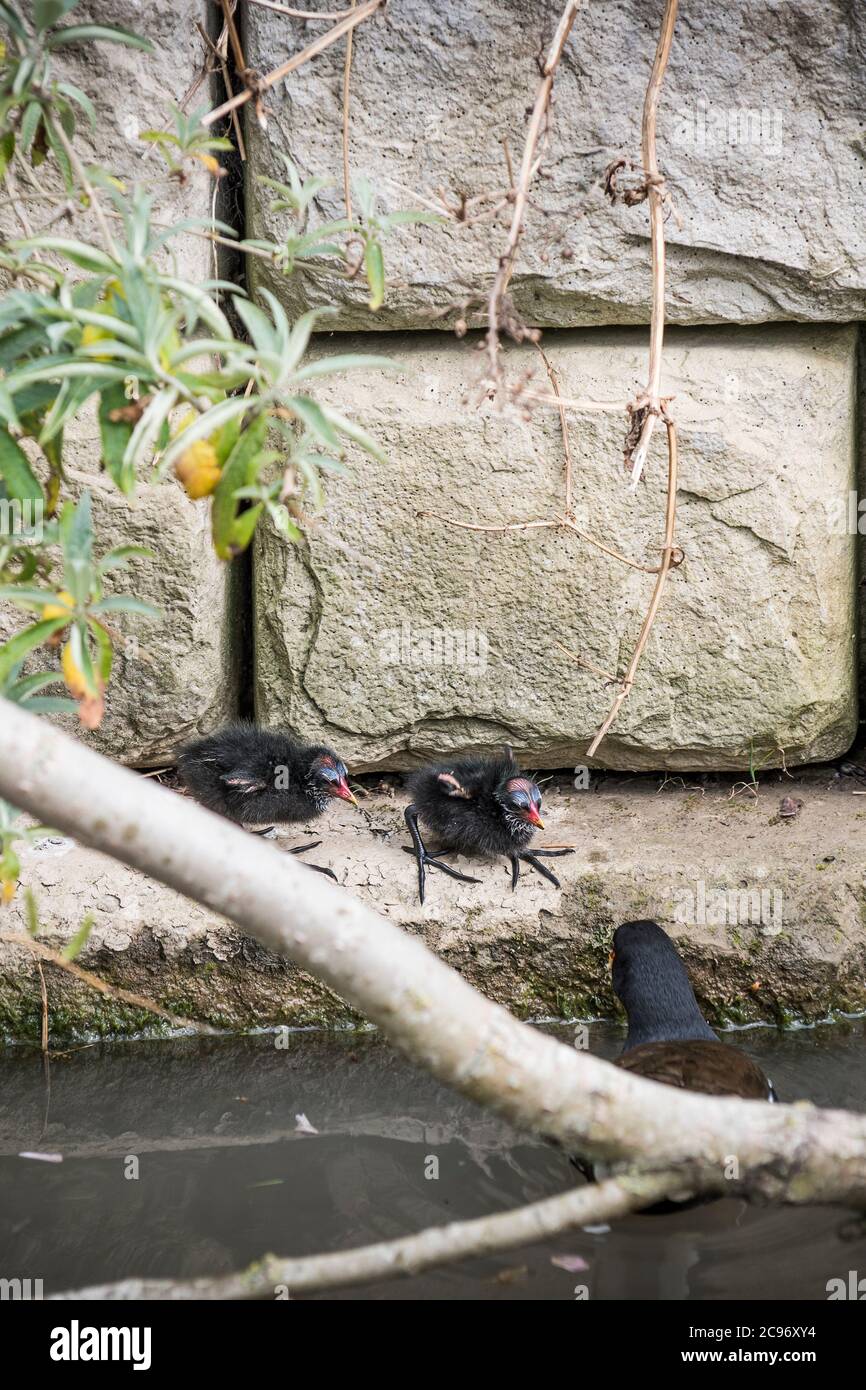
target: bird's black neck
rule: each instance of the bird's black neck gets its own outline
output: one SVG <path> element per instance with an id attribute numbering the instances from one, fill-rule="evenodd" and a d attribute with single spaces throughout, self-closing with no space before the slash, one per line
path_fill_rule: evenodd
<path id="1" fill-rule="evenodd" d="M 614 986 L 628 1016 L 628 1033 L 624 1051 L 645 1043 L 663 1041 L 718 1040 L 702 1015 L 685 969 L 672 946 L 631 962 L 627 969 L 614 970 Z"/>

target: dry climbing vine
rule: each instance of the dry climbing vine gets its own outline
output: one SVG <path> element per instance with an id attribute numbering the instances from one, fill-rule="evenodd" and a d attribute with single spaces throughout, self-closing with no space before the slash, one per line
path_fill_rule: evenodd
<path id="1" fill-rule="evenodd" d="M 581 0 L 568 0 L 541 69 L 541 78 L 530 117 L 518 176 L 508 196 L 513 208 L 508 233 L 487 300 L 484 374 L 481 383 L 481 398 L 495 401 L 501 407 L 518 407 L 525 417 L 536 403 L 555 405 L 559 412 L 565 455 L 565 498 L 562 512 L 554 517 L 483 526 L 424 512 L 456 528 L 494 533 L 543 529 L 567 529 L 621 563 L 656 576 L 651 598 L 630 662 L 623 675 L 607 673 L 557 642 L 558 648 L 585 669 L 618 686 L 611 708 L 589 744 L 588 756 L 594 756 L 631 691 L 671 571 L 683 562 L 683 552 L 674 544 L 678 466 L 677 430 L 669 410 L 670 400 L 659 395 L 665 318 L 665 253 L 664 220 L 667 191 L 658 164 L 656 146 L 656 117 L 660 93 L 669 57 L 679 0 L 666 0 L 662 25 L 643 108 L 642 127 L 642 162 L 639 167 L 622 157 L 606 170 L 605 187 L 610 199 L 632 205 L 649 200 L 651 235 L 652 297 L 648 379 L 646 389 L 625 408 L 630 422 L 624 449 L 634 488 L 642 475 L 656 421 L 661 419 L 666 429 L 668 468 L 663 545 L 658 565 L 643 565 L 597 540 L 577 526 L 573 509 L 571 448 L 566 414 L 568 410 L 621 410 L 615 403 L 572 400 L 561 395 L 554 370 L 540 346 L 541 332 L 522 323 L 507 292 L 525 226 L 531 184 L 540 167 L 549 136 L 551 98 L 555 76 Z M 505 379 L 500 358 L 502 332 L 517 342 L 530 341 L 539 348 L 551 386 L 550 394 L 531 388 L 531 370 L 511 383 Z M 619 175 L 627 169 L 638 176 L 626 187 L 619 186 Z"/>

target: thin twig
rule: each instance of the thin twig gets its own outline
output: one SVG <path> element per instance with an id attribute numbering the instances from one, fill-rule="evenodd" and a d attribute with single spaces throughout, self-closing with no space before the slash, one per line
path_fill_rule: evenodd
<path id="1" fill-rule="evenodd" d="M 336 12 L 322 12 L 300 10 L 274 2 L 274 0 L 249 0 L 249 3 L 298 19 L 330 22 L 339 20 L 350 14 L 352 10 L 343 10 Z"/>
<path id="2" fill-rule="evenodd" d="M 110 984 L 80 967 L 43 943 L 24 933 L 0 929 L 0 941 L 20 946 L 39 956 L 103 995 L 124 1002 L 137 1009 L 144 1010 L 163 1018 L 177 1028 L 192 1029 L 197 1032 L 210 1034 L 216 1032 L 210 1026 L 178 1016 L 152 1001 Z"/>
<path id="3" fill-rule="evenodd" d="M 51 120 L 51 128 L 63 147 L 78 181 L 92 208 L 99 227 L 105 249 L 112 259 L 117 260 L 118 252 L 107 220 L 100 201 L 88 177 L 85 169 L 73 145 L 66 135 L 61 122 Z"/>
<path id="4" fill-rule="evenodd" d="M 23 201 L 10 167 L 7 163 L 4 173 L 4 179 L 10 194 L 10 201 L 26 237 L 32 237 L 34 233 L 26 212 Z"/>
<path id="5" fill-rule="evenodd" d="M 227 38 L 227 30 L 225 26 L 216 45 L 198 20 L 195 26 L 220 67 L 225 89 L 229 97 L 234 96 L 226 55 L 223 51 Z M 242 161 L 246 162 L 246 150 L 240 121 L 237 111 L 233 110 L 231 114 L 232 124 L 238 146 L 238 151 Z"/>
<path id="6" fill-rule="evenodd" d="M 278 68 L 258 80 L 255 92 L 246 88 L 207 114 L 201 124 L 208 126 L 241 105 L 275 85 L 280 80 L 305 64 L 369 17 L 384 4 L 386 0 L 368 0 L 365 4 L 352 11 L 344 18 L 306 48 L 294 55 Z"/>
<path id="7" fill-rule="evenodd" d="M 674 565 L 674 543 L 678 460 L 676 427 L 673 421 L 667 417 L 666 422 L 669 461 L 664 548 L 649 607 L 641 629 L 635 649 L 619 690 L 610 711 L 593 739 L 587 751 L 587 756 L 593 756 L 615 720 L 634 683 L 635 675 L 661 601 L 668 574 Z"/>
<path id="8" fill-rule="evenodd" d="M 631 457 L 633 489 L 637 486 L 643 469 L 660 407 L 660 387 L 665 319 L 665 282 L 664 183 L 659 170 L 656 143 L 656 123 L 659 98 L 669 58 L 678 8 L 678 0 L 667 0 L 651 75 L 644 102 L 642 125 L 642 161 L 646 176 L 651 229 L 652 297 L 648 380 L 645 403 L 649 408 L 643 422 L 639 439 Z"/>
<path id="9" fill-rule="evenodd" d="M 505 295 L 513 270 L 518 246 L 524 230 L 523 220 L 526 212 L 531 181 L 537 169 L 536 156 L 543 126 L 547 116 L 556 70 L 582 0 L 568 0 L 559 22 L 542 71 L 542 79 L 537 93 L 528 128 L 519 174 L 514 192 L 513 210 L 507 239 L 488 298 L 488 329 L 486 338 L 490 381 L 496 385 L 499 381 L 499 329 Z M 510 166 L 510 157 L 506 152 L 506 160 Z"/>
<path id="10" fill-rule="evenodd" d="M 42 962 L 37 960 L 37 969 L 40 981 L 41 1003 L 41 1052 L 47 1056 L 49 1040 L 49 1021 L 47 989 Z"/>
<path id="11" fill-rule="evenodd" d="M 351 221 L 352 215 L 349 156 L 350 108 L 350 90 L 353 49 L 353 31 L 350 30 L 347 35 L 342 92 L 342 154 L 345 212 L 346 219 Z M 356 9 L 356 0 L 352 0 L 352 10 Z"/>
<path id="12" fill-rule="evenodd" d="M 76 1290 L 54 1297 L 79 1300 L 236 1299 L 273 1298 L 277 1290 L 285 1289 L 289 1296 L 403 1277 L 472 1256 L 488 1255 L 545 1240 L 569 1229 L 612 1220 L 684 1190 L 688 1178 L 681 1172 L 672 1170 L 650 1174 L 625 1174 L 594 1184 L 584 1185 L 520 1208 L 424 1230 L 412 1235 L 329 1254 L 286 1258 L 269 1255 L 239 1273 L 184 1281 L 138 1278 Z"/>
<path id="13" fill-rule="evenodd" d="M 540 344 L 535 344 L 545 366 L 558 405 L 565 458 L 565 517 L 573 521 L 572 474 L 572 463 L 569 430 L 564 404 L 562 400 L 557 376 L 551 363 Z"/>
<path id="14" fill-rule="evenodd" d="M 578 665 L 584 667 L 588 670 L 615 684 L 620 682 L 623 678 L 607 671 L 575 653 L 558 641 L 554 641 L 554 645 Z"/>

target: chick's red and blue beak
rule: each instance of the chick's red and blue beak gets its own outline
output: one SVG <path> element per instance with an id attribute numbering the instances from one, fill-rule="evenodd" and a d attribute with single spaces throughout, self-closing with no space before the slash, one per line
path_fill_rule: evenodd
<path id="1" fill-rule="evenodd" d="M 347 778 L 343 776 L 333 785 L 332 794 L 337 798 L 346 800 L 357 807 L 357 801 L 348 784 Z"/>
<path id="2" fill-rule="evenodd" d="M 529 824 L 544 830 L 544 824 L 539 813 L 538 807 L 531 803 L 525 813 L 525 818 Z"/>

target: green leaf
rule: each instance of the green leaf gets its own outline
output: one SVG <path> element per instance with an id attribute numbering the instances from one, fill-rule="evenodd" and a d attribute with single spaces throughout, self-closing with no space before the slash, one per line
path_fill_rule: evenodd
<path id="1" fill-rule="evenodd" d="M 68 618 L 61 617 L 38 622 L 25 629 L 0 647 L 0 682 L 5 681 L 15 665 L 21 662 L 30 651 L 41 645 L 62 628 L 68 625 Z"/>
<path id="2" fill-rule="evenodd" d="M 383 255 L 381 245 L 376 241 L 371 240 L 367 243 L 365 253 L 365 267 L 370 293 L 368 305 L 371 310 L 378 310 L 384 302 L 385 292 L 385 275 Z"/>
<path id="3" fill-rule="evenodd" d="M 8 584 L 0 586 L 0 600 L 12 601 L 21 606 L 39 608 L 55 601 L 56 596 L 52 591 L 39 589 L 16 584 Z"/>
<path id="4" fill-rule="evenodd" d="M 19 134 L 19 148 L 22 154 L 29 153 L 32 144 L 38 127 L 42 118 L 42 108 L 38 102 L 34 101 L 26 106 L 21 122 Z"/>
<path id="5" fill-rule="evenodd" d="M 122 464 L 123 476 L 134 481 L 136 463 L 146 450 L 152 447 L 177 400 L 177 390 L 173 387 L 167 387 L 156 394 L 135 425 L 125 448 Z"/>
<path id="6" fill-rule="evenodd" d="M 102 450 L 102 461 L 115 485 L 128 495 L 133 491 L 135 480 L 134 474 L 125 473 L 123 467 L 125 452 L 134 428 L 132 423 L 122 420 L 113 420 L 109 418 L 112 412 L 127 405 L 123 381 L 119 381 L 101 390 L 98 415 Z"/>
<path id="7" fill-rule="evenodd" d="M 213 539 L 216 552 L 221 559 L 230 559 L 247 545 L 252 532 L 246 533 L 246 522 L 238 528 L 238 501 L 234 494 L 237 489 L 249 486 L 256 480 L 259 458 L 266 442 L 268 423 L 265 415 L 258 415 L 246 430 L 242 432 L 223 468 L 221 478 L 213 494 L 211 517 Z"/>
<path id="8" fill-rule="evenodd" d="M 14 130 L 10 129 L 0 135 L 0 180 L 4 177 L 7 168 L 14 156 L 15 148 L 15 134 Z"/>
<path id="9" fill-rule="evenodd" d="M 46 29 L 57 23 L 77 2 L 77 0 L 33 0 L 33 17 L 37 32 L 41 33 Z"/>
<path id="10" fill-rule="evenodd" d="M 79 105 L 86 115 L 91 128 L 95 128 L 97 122 L 95 106 L 85 92 L 70 82 L 61 82 L 56 85 L 59 90 Z"/>
<path id="11" fill-rule="evenodd" d="M 39 482 L 32 470 L 26 456 L 8 432 L 0 430 L 0 477 L 4 481 L 9 497 L 16 501 L 44 505 L 44 495 Z"/>
<path id="12" fill-rule="evenodd" d="M 370 455 L 383 463 L 387 462 L 386 456 L 374 439 L 361 427 L 329 406 L 325 408 L 329 421 L 340 433 L 345 435 Z"/>
<path id="13" fill-rule="evenodd" d="M 158 618 L 162 615 L 159 609 L 135 597 L 122 595 L 111 595 L 91 605 L 87 611 L 98 614 L 116 612 L 134 613 L 153 618 Z"/>
<path id="14" fill-rule="evenodd" d="M 107 630 L 98 623 L 89 623 L 89 629 L 97 644 L 99 656 L 98 671 L 103 684 L 107 685 L 110 678 L 114 656 L 111 637 Z"/>
<path id="15" fill-rule="evenodd" d="M 256 398 L 232 397 L 218 403 L 192 421 L 183 431 L 174 438 L 166 450 L 160 463 L 159 472 L 163 476 L 178 457 L 195 441 L 213 434 L 228 421 L 244 415 L 256 405 Z"/>
<path id="16" fill-rule="evenodd" d="M 96 24 L 82 24 L 67 27 L 49 36 L 45 43 L 46 48 L 53 49 L 69 43 L 81 43 L 87 41 L 102 41 L 113 42 L 140 49 L 151 53 L 153 49 L 149 41 L 131 31 L 115 26 Z"/>
<path id="17" fill-rule="evenodd" d="M 136 545 L 124 545 L 113 549 L 100 559 L 97 566 L 100 574 L 105 574 L 114 569 L 125 566 L 132 557 L 154 558 L 154 551 L 147 547 Z"/>
<path id="18" fill-rule="evenodd" d="M 67 961 L 73 961 L 80 953 L 86 944 L 92 931 L 95 921 L 95 916 L 90 912 L 83 920 L 81 925 L 61 954 L 63 959 Z"/>
<path id="19" fill-rule="evenodd" d="M 50 685 L 59 683 L 61 679 L 57 672 L 39 672 L 18 679 L 7 693 L 12 699 L 25 699 Z"/>
<path id="20" fill-rule="evenodd" d="M 338 354 L 331 356 L 324 356 L 300 368 L 294 375 L 293 381 L 298 382 L 324 377 L 349 370 L 374 368 L 396 370 L 398 365 L 391 359 L 373 354 Z"/>
<path id="21" fill-rule="evenodd" d="M 19 38 L 23 40 L 29 40 L 29 35 L 19 16 L 14 8 L 4 0 L 0 0 L 0 18 L 9 29 L 13 33 Z"/>
<path id="22" fill-rule="evenodd" d="M 30 936 L 34 938 L 38 935 L 39 927 L 38 909 L 35 896 L 32 890 L 28 887 L 25 891 L 25 901 L 26 923 L 27 930 Z"/>
<path id="23" fill-rule="evenodd" d="M 340 448 L 340 443 L 337 433 L 328 420 L 324 410 L 318 403 L 306 397 L 291 397 L 286 400 L 286 406 L 294 412 L 315 437 L 317 441 L 333 448 Z"/>
<path id="24" fill-rule="evenodd" d="M 78 709 L 77 702 L 67 697 L 37 697 L 32 699 L 28 699 L 22 702 L 28 711 L 38 714 L 61 714 L 76 713 Z"/>
<path id="25" fill-rule="evenodd" d="M 25 241 L 13 241 L 9 243 L 13 249 L 21 251 L 42 250 L 51 251 L 67 259 L 80 268 L 93 273 L 103 272 L 116 275 L 118 268 L 114 261 L 104 253 L 86 244 L 70 238 L 56 237 L 43 235 L 29 238 Z"/>
<path id="26" fill-rule="evenodd" d="M 75 180 L 71 163 L 67 151 L 52 122 L 43 118 L 43 124 L 49 144 L 54 154 L 63 177 L 66 192 L 71 195 L 75 188 Z"/>
<path id="27" fill-rule="evenodd" d="M 251 541 L 260 515 L 263 509 L 264 503 L 260 503 L 238 514 L 234 524 L 233 543 L 233 549 L 235 553 L 244 551 Z"/>

